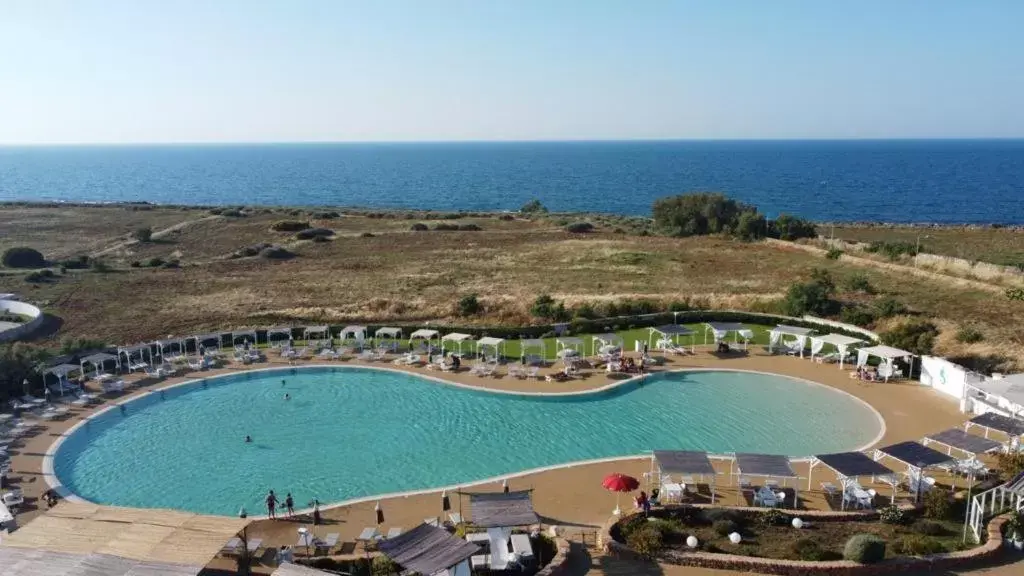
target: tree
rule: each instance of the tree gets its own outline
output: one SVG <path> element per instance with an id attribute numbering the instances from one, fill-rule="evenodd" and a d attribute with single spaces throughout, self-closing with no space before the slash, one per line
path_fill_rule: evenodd
<path id="1" fill-rule="evenodd" d="M 817 236 L 817 232 L 813 223 L 805 219 L 784 214 L 780 214 L 778 218 L 772 222 L 772 227 L 773 235 L 783 240 L 790 241 L 802 238 L 813 238 Z"/>
<path id="2" fill-rule="evenodd" d="M 151 227 L 141 227 L 135 230 L 134 230 L 132 234 L 133 238 L 142 243 L 146 243 L 151 241 L 153 233 Z"/>
<path id="3" fill-rule="evenodd" d="M 463 317 L 473 316 L 479 313 L 482 308 L 478 300 L 477 294 L 473 293 L 462 297 L 458 302 L 457 306 L 458 314 Z"/>
<path id="4" fill-rule="evenodd" d="M 824 270 L 816 268 L 811 271 L 811 280 L 804 283 L 795 283 L 790 286 L 783 302 L 784 313 L 790 316 L 801 316 L 808 314 L 823 316 L 835 314 L 838 310 L 838 303 L 832 299 L 835 291 L 835 284 L 829 272 Z"/>
<path id="5" fill-rule="evenodd" d="M 880 337 L 883 343 L 898 348 L 905 350 L 917 355 L 931 354 L 935 339 L 939 331 L 933 323 L 922 320 L 917 320 L 904 323 L 888 331 L 881 333 Z"/>
<path id="6" fill-rule="evenodd" d="M 538 199 L 533 199 L 525 204 L 520 208 L 519 212 L 525 214 L 543 214 L 548 212 L 548 210 Z"/>
<path id="7" fill-rule="evenodd" d="M 530 310 L 531 314 L 536 317 L 548 320 L 559 321 L 566 321 L 572 318 L 572 314 L 566 308 L 563 302 L 556 301 L 549 295 L 543 294 L 538 296 Z"/>
<path id="8" fill-rule="evenodd" d="M 50 356 L 46 350 L 21 343 L 0 345 L 0 401 L 5 402 L 10 399 L 25 394 L 23 382 L 27 379 L 32 383 L 38 383 L 41 379 L 37 366 Z"/>
<path id="9" fill-rule="evenodd" d="M 28 247 L 13 247 L 6 250 L 3 254 L 2 259 L 2 263 L 4 267 L 13 268 L 43 268 L 46 264 L 45 257 L 38 251 Z"/>
<path id="10" fill-rule="evenodd" d="M 733 234 L 742 239 L 748 241 L 760 239 L 765 237 L 767 232 L 767 222 L 764 216 L 756 211 L 749 210 L 741 212 Z"/>
<path id="11" fill-rule="evenodd" d="M 756 208 L 738 202 L 718 193 L 697 193 L 680 195 L 657 199 L 652 208 L 655 227 L 669 235 L 681 237 L 722 233 L 732 233 L 738 229 L 740 215 L 746 212 L 757 213 Z"/>

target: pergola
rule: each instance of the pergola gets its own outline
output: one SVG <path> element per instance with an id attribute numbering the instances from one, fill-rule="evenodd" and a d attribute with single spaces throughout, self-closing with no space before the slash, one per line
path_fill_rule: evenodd
<path id="1" fill-rule="evenodd" d="M 976 416 L 965 423 L 965 431 L 970 429 L 973 425 L 983 428 L 985 432 L 985 438 L 988 438 L 990 431 L 997 431 L 1007 435 L 1012 440 L 1017 439 L 1024 435 L 1024 420 L 1010 417 L 993 412 L 986 412 L 986 413 Z"/>
<path id="2" fill-rule="evenodd" d="M 681 336 L 690 336 L 691 354 L 695 351 L 694 331 L 684 326 L 675 324 L 649 328 L 649 341 L 652 348 L 657 349 L 666 350 L 668 343 L 675 343 L 678 347 L 678 338 Z M 654 340 L 657 336 L 657 341 Z"/>
<path id="3" fill-rule="evenodd" d="M 257 342 L 257 332 L 254 330 L 240 330 L 231 332 L 231 338 L 232 346 L 238 346 L 240 342 L 243 346 L 245 342 L 250 342 L 252 346 L 256 346 Z"/>
<path id="4" fill-rule="evenodd" d="M 879 358 L 883 361 L 887 368 L 884 378 L 888 381 L 893 371 L 893 362 L 898 359 L 902 359 L 909 358 L 909 364 L 908 377 L 913 370 L 913 353 L 893 347 L 880 345 L 858 349 L 858 353 L 857 366 L 866 366 L 869 355 Z"/>
<path id="5" fill-rule="evenodd" d="M 441 346 L 443 351 L 446 350 L 446 346 L 448 342 L 454 343 L 457 347 L 460 357 L 463 352 L 463 344 L 472 340 L 472 335 L 461 333 L 450 333 L 445 335 L 441 339 Z"/>
<path id="6" fill-rule="evenodd" d="M 986 396 L 987 404 L 992 405 L 997 409 L 1005 412 L 1012 416 L 1016 416 L 1024 412 L 1024 373 L 986 379 L 980 382 L 970 382 L 968 386 Z M 987 396 L 994 396 L 995 400 L 988 399 Z"/>
<path id="7" fill-rule="evenodd" d="M 168 357 L 173 359 L 174 357 L 185 355 L 185 341 L 181 338 L 168 338 L 166 339 L 158 340 L 154 343 L 157 345 L 159 356 L 163 359 Z M 177 347 L 177 351 L 175 352 L 175 347 Z"/>
<path id="8" fill-rule="evenodd" d="M 402 329 L 398 327 L 381 327 L 375 331 L 374 338 L 379 342 L 389 341 L 390 345 L 389 348 L 393 351 L 397 350 L 398 346 L 398 342 L 402 336 Z"/>
<path id="9" fill-rule="evenodd" d="M 146 363 L 146 355 L 149 356 L 148 364 L 153 364 L 153 357 L 152 344 L 139 344 L 132 346 L 125 346 L 119 347 L 117 353 L 118 357 L 124 356 L 125 360 L 130 372 L 134 372 L 138 368 L 142 368 Z M 132 360 L 136 354 L 139 361 L 137 363 Z"/>
<path id="10" fill-rule="evenodd" d="M 484 353 L 480 351 L 483 349 L 490 348 L 494 351 L 495 358 L 502 357 L 506 354 L 504 353 L 505 343 L 505 339 L 493 337 L 481 337 L 476 343 L 477 354 L 482 357 Z"/>
<path id="11" fill-rule="evenodd" d="M 946 447 L 947 456 L 952 454 L 952 449 L 956 449 L 966 454 L 971 458 L 975 458 L 977 455 L 996 451 L 1002 449 L 1003 443 L 983 437 L 971 434 L 959 428 L 954 428 L 926 435 L 922 440 L 922 445 L 927 446 L 931 443 L 941 444 Z"/>
<path id="12" fill-rule="evenodd" d="M 309 326 L 304 328 L 303 333 L 303 338 L 307 343 L 312 342 L 330 341 L 330 335 L 329 326 L 325 325 L 321 325 L 319 326 Z"/>
<path id="13" fill-rule="evenodd" d="M 744 453 L 736 453 L 731 464 L 730 474 L 738 476 L 756 476 L 768 479 L 781 478 L 784 483 L 790 479 L 798 479 L 798 476 L 791 466 L 790 460 L 787 456 Z M 794 481 L 794 494 L 793 505 L 795 508 L 799 500 L 797 483 Z"/>
<path id="14" fill-rule="evenodd" d="M 211 348 L 218 350 L 220 349 L 223 343 L 223 333 L 212 333 L 208 334 L 195 336 L 196 344 L 208 349 Z"/>
<path id="15" fill-rule="evenodd" d="M 94 367 L 96 375 L 100 373 L 104 370 L 106 362 L 114 361 L 119 369 L 120 366 L 119 356 L 101 352 L 85 356 L 80 359 L 80 368 L 82 375 L 86 374 L 85 364 L 92 364 Z"/>
<path id="16" fill-rule="evenodd" d="M 419 329 L 411 333 L 409 340 L 410 344 L 417 339 L 425 340 L 428 350 L 431 348 L 431 341 L 440 338 L 440 334 L 437 330 L 429 329 L 423 328 L 425 329 Z"/>
<path id="17" fill-rule="evenodd" d="M 811 344 L 811 358 L 813 358 L 823 349 L 826 344 L 832 345 L 836 348 L 839 355 L 839 369 L 843 368 L 844 361 L 850 347 L 855 345 L 864 343 L 864 340 L 840 334 L 831 333 L 824 335 L 814 335 L 810 336 Z"/>
<path id="18" fill-rule="evenodd" d="M 722 341 L 729 333 L 733 333 L 733 342 L 738 343 L 739 338 L 742 336 L 744 349 L 753 337 L 753 332 L 741 323 L 729 322 L 705 322 L 705 335 L 704 344 L 707 344 L 707 337 L 709 333 L 713 334 L 714 344 Z"/>
<path id="19" fill-rule="evenodd" d="M 844 452 L 837 453 L 817 455 L 812 458 L 809 465 L 808 490 L 811 489 L 813 471 L 816 466 L 820 464 L 832 470 L 842 486 L 843 492 L 841 509 L 845 509 L 847 489 L 857 485 L 859 478 L 871 476 L 873 483 L 876 478 L 884 481 L 892 487 L 892 502 L 895 502 L 898 483 L 898 479 L 894 471 L 861 452 Z"/>
<path id="20" fill-rule="evenodd" d="M 543 362 L 546 355 L 546 349 L 545 342 L 541 339 L 520 339 L 520 354 L 523 359 L 532 364 Z M 536 354 L 528 354 L 528 351 L 536 351 Z"/>
<path id="21" fill-rule="evenodd" d="M 665 450 L 654 450 L 652 458 L 652 476 L 656 468 L 659 476 L 673 474 L 683 476 L 698 475 L 702 481 L 705 476 L 710 476 L 711 503 L 714 504 L 716 496 L 716 478 L 717 474 L 706 452 L 699 451 Z"/>
<path id="22" fill-rule="evenodd" d="M 349 325 L 342 329 L 339 334 L 339 339 L 343 341 L 350 339 L 360 342 L 365 341 L 367 336 L 367 327 L 359 325 Z"/>
<path id="23" fill-rule="evenodd" d="M 531 490 L 522 491 L 490 493 L 459 493 L 469 495 L 472 519 L 470 521 L 474 527 L 486 529 L 491 552 L 490 565 L 491 570 L 504 570 L 509 560 L 508 545 L 514 526 L 532 526 L 540 523 L 540 518 L 534 510 L 532 503 Z"/>
<path id="24" fill-rule="evenodd" d="M 785 347 L 792 350 L 799 350 L 799 355 L 802 359 L 807 344 L 807 340 L 814 331 L 813 329 L 780 324 L 769 331 L 769 341 L 768 350 L 770 353 L 774 352 L 774 348 L 777 344 L 781 344 Z M 792 346 L 786 343 L 786 336 L 791 337 Z"/>
<path id="25" fill-rule="evenodd" d="M 266 335 L 268 346 L 272 348 L 276 348 L 281 347 L 293 339 L 293 336 L 291 327 L 275 327 L 267 330 Z"/>
<path id="26" fill-rule="evenodd" d="M 902 463 L 907 466 L 908 472 L 915 489 L 915 502 L 919 497 L 923 471 L 927 468 L 950 462 L 955 459 L 948 455 L 913 441 L 907 441 L 876 449 L 874 453 L 874 460 L 879 461 L 884 457 L 889 457 Z"/>
<path id="27" fill-rule="evenodd" d="M 402 567 L 407 572 L 435 576 L 469 576 L 471 571 L 468 559 L 480 552 L 480 548 L 475 544 L 450 534 L 444 528 L 422 524 L 409 531 L 380 541 L 377 546 L 383 554 Z"/>
<path id="28" fill-rule="evenodd" d="M 605 333 L 592 336 L 592 356 L 595 356 L 599 354 L 601 349 L 607 347 L 616 347 L 621 350 L 624 346 L 624 342 L 622 338 L 616 334 L 612 333 Z"/>
<path id="29" fill-rule="evenodd" d="M 60 364 L 46 369 L 43 373 L 44 387 L 45 383 L 46 377 L 51 375 L 56 377 L 61 397 L 64 395 L 64 387 L 68 384 L 67 375 L 71 372 L 79 371 L 83 373 L 81 367 L 70 364 Z"/>
<path id="30" fill-rule="evenodd" d="M 568 354 L 581 356 L 585 353 L 583 352 L 584 344 L 584 340 L 578 337 L 560 337 L 556 339 L 556 356 L 563 358 Z"/>

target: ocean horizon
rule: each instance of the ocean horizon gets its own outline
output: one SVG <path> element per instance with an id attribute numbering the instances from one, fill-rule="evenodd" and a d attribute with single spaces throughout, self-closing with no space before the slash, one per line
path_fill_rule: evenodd
<path id="1" fill-rule="evenodd" d="M 290 205 L 462 211 L 511 211 L 536 198 L 553 211 L 649 215 L 654 199 L 684 192 L 719 192 L 756 206 L 772 218 L 783 212 L 818 221 L 1024 225 L 1024 139 L 943 139 L 767 140 L 618 140 L 264 143 L 0 145 L 0 201 L 133 202 L 196 205 Z"/>

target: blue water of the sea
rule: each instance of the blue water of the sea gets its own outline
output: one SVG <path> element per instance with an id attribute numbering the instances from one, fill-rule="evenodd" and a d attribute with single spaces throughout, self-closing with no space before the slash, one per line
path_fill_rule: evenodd
<path id="1" fill-rule="evenodd" d="M 451 211 L 514 210 L 535 197 L 554 211 L 584 211 L 647 215 L 655 198 L 690 191 L 718 191 L 753 204 L 772 217 L 785 212 L 820 221 L 863 221 L 1024 224 L 1024 140 L 894 141 L 716 141 L 224 145 L 89 147 L 0 147 L 0 200 L 133 201 L 185 204 L 217 204 L 318 205 L 430 209 Z"/>

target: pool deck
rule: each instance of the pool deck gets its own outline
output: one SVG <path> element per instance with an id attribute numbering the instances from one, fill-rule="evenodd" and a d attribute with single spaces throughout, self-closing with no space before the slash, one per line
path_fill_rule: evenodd
<path id="1" fill-rule="evenodd" d="M 799 358 L 770 355 L 753 347 L 748 355 L 722 358 L 699 349 L 696 355 L 670 356 L 664 365 L 653 371 L 684 369 L 733 369 L 774 373 L 813 381 L 848 393 L 867 402 L 883 417 L 886 426 L 879 445 L 906 440 L 920 440 L 923 435 L 962 424 L 966 416 L 959 413 L 957 402 L 915 382 L 889 383 L 864 382 L 849 378 L 848 370 Z M 596 527 L 607 521 L 616 499 L 599 485 L 606 473 L 621 472 L 640 478 L 650 467 L 650 458 L 637 458 L 623 461 L 597 463 L 554 469 L 510 478 L 510 489 L 534 488 L 534 504 L 544 523 L 571 527 L 592 545 Z M 28 503 L 17 519 L 21 525 L 46 510 L 38 498 L 48 487 L 43 477 L 43 457 L 54 441 L 83 417 L 108 405 L 149 391 L 190 380 L 251 369 L 285 366 L 289 364 L 273 356 L 267 363 L 218 369 L 160 381 L 142 380 L 138 388 L 89 410 L 75 410 L 71 418 L 45 424 L 45 430 L 31 437 L 12 452 L 12 484 L 22 487 Z M 585 377 L 566 383 L 473 376 L 466 371 L 454 374 L 417 368 L 397 367 L 390 363 L 330 362 L 339 365 L 376 365 L 440 379 L 475 388 L 527 393 L 580 392 L 598 389 L 620 381 L 596 369 Z M 412 528 L 427 518 L 441 515 L 439 492 L 381 499 L 385 522 L 378 528 L 383 532 L 392 527 Z M 316 528 L 316 534 L 339 533 L 341 542 L 352 542 L 364 528 L 375 526 L 374 500 L 323 510 L 326 525 Z M 301 523 L 299 518 L 287 521 L 255 520 L 248 530 L 250 537 L 262 538 L 265 546 L 295 545 Z M 824 481 L 837 481 L 825 467 L 816 467 L 809 492 L 806 462 L 794 466 L 800 477 L 800 499 L 807 509 L 829 509 L 819 486 Z M 715 462 L 722 475 L 717 480 L 720 503 L 740 504 L 743 500 L 728 474 L 728 462 Z M 493 482 L 471 488 L 476 491 L 500 491 L 500 483 Z M 672 567 L 671 573 L 688 574 L 709 573 Z M 458 511 L 461 499 L 451 494 L 452 511 Z M 622 495 L 622 509 L 631 507 L 631 495 Z M 890 495 L 889 487 L 877 486 L 880 497 Z M 589 573 L 602 573 L 597 563 L 589 568 Z M 890 460 L 889 465 L 898 472 L 904 467 Z M 380 474 L 401 474 L 402 470 L 382 470 Z M 469 516 L 468 499 L 460 504 Z M 696 501 L 704 501 L 706 496 L 697 496 Z M 264 512 L 250 509 L 250 515 Z M 325 364 L 315 361 L 302 364 Z"/>

